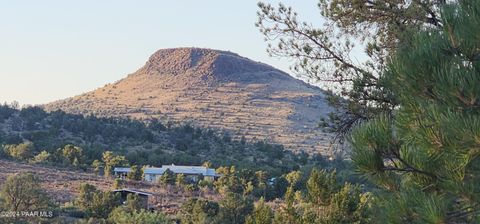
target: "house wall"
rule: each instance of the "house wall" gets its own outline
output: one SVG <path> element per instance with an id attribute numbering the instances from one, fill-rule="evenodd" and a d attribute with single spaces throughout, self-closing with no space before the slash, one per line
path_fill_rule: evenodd
<path id="1" fill-rule="evenodd" d="M 204 180 L 213 182 L 214 181 L 214 177 L 212 176 L 204 176 Z"/>
<path id="2" fill-rule="evenodd" d="M 144 174 L 144 181 L 153 182 L 158 182 L 158 180 L 161 176 L 162 175 L 154 174 Z M 199 177 L 199 175 L 194 175 L 188 174 L 190 175 L 185 175 L 186 180 L 189 181 L 197 182 Z M 214 181 L 215 178 L 212 176 L 203 176 L 204 179 L 208 181 Z"/>
<path id="3" fill-rule="evenodd" d="M 198 175 L 186 175 L 185 178 L 187 181 L 193 182 L 197 182 L 198 178 Z"/>
<path id="4" fill-rule="evenodd" d="M 114 172 L 114 176 L 117 178 L 124 179 L 126 179 L 126 177 L 128 173 L 129 172 Z"/>
<path id="5" fill-rule="evenodd" d="M 158 182 L 158 178 L 159 179 L 161 175 L 151 174 L 144 174 L 144 180 L 150 182 Z"/>

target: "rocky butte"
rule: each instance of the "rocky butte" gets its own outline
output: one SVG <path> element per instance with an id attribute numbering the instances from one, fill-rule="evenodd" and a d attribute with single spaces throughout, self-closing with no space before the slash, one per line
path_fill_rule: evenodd
<path id="1" fill-rule="evenodd" d="M 193 125 L 228 131 L 235 137 L 244 136 L 248 139 L 264 139 L 270 142 L 284 144 L 286 148 L 294 151 L 317 152 L 328 153 L 329 142 L 331 135 L 323 132 L 317 128 L 320 118 L 326 116 L 332 110 L 327 104 L 324 91 L 301 81 L 267 64 L 256 62 L 231 52 L 208 49 L 192 48 L 161 49 L 151 56 L 143 67 L 119 81 L 80 95 L 47 104 L 43 107 L 50 111 L 59 109 L 69 113 L 80 114 L 93 114 L 97 116 L 105 116 L 128 117 L 138 119 L 160 118 L 177 122 L 191 122 Z"/>

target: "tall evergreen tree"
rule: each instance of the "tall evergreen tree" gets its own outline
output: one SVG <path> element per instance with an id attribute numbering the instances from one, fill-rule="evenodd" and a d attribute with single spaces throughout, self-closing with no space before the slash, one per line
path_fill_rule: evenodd
<path id="1" fill-rule="evenodd" d="M 134 166 L 131 166 L 130 171 L 127 175 L 127 178 L 131 180 L 142 180 L 143 172 L 144 171 L 137 166 L 138 165 L 133 165 Z"/>
<path id="2" fill-rule="evenodd" d="M 202 224 L 215 223 L 214 220 L 218 217 L 216 217 L 219 212 L 219 205 L 217 202 L 194 198 L 191 198 L 182 205 L 178 213 L 181 223 L 190 224 Z"/>
<path id="3" fill-rule="evenodd" d="M 324 170 L 319 171 L 315 169 L 313 169 L 307 182 L 307 186 L 309 200 L 312 202 L 320 205 L 324 205 L 330 203 L 330 198 L 333 193 L 337 190 L 338 186 L 336 178 L 336 172 L 329 173 Z"/>
<path id="4" fill-rule="evenodd" d="M 175 184 L 176 179 L 176 175 L 169 169 L 167 169 L 160 177 L 158 181 L 159 181 L 160 184 L 167 185 L 171 185 Z"/>
<path id="5" fill-rule="evenodd" d="M 378 206 L 382 207 L 382 211 L 375 214 L 382 217 L 378 222 L 403 223 L 480 223 L 480 136 L 480 1 L 460 1 L 446 6 L 442 10 L 443 28 L 434 28 L 415 34 L 401 42 L 401 46 L 393 58 L 384 75 L 386 87 L 398 98 L 399 106 L 392 114 L 384 114 L 358 127 L 352 134 L 350 141 L 353 147 L 352 159 L 361 173 L 384 190 L 378 196 Z"/>
<path id="6" fill-rule="evenodd" d="M 273 212 L 271 208 L 266 204 L 265 203 L 264 198 L 261 198 L 255 206 L 253 213 L 249 216 L 248 216 L 246 220 L 246 224 L 269 224 L 273 223 Z"/>
<path id="7" fill-rule="evenodd" d="M 241 224 L 245 223 L 246 217 L 254 210 L 253 201 L 250 199 L 242 196 L 242 195 L 230 192 L 229 191 L 219 203 L 220 205 L 220 211 L 218 215 L 218 223 L 229 224 Z"/>
<path id="8" fill-rule="evenodd" d="M 292 71 L 311 81 L 321 84 L 333 90 L 328 99 L 331 105 L 337 109 L 326 118 L 324 124 L 326 129 L 338 133 L 336 140 L 342 140 L 354 125 L 379 113 L 391 111 L 397 103 L 385 88 L 381 78 L 382 72 L 388 62 L 387 56 L 392 54 L 397 50 L 399 40 L 404 35 L 406 30 L 420 30 L 432 27 L 443 27 L 443 18 L 439 12 L 441 7 L 449 1 L 443 0 L 319 0 L 317 5 L 323 21 L 301 21 L 293 8 L 281 3 L 277 6 L 261 2 L 259 3 L 258 20 L 256 24 L 268 44 L 267 52 L 272 56 L 288 58 L 293 61 Z M 363 49 L 365 53 L 360 59 L 353 57 L 361 53 Z M 344 101 L 339 95 L 349 99 Z"/>
<path id="9" fill-rule="evenodd" d="M 104 175 L 106 176 L 110 176 L 112 172 L 114 167 L 119 166 L 124 166 L 128 164 L 128 162 L 125 157 L 126 156 L 115 155 L 110 151 L 106 151 L 102 154 L 102 158 L 104 165 Z"/>

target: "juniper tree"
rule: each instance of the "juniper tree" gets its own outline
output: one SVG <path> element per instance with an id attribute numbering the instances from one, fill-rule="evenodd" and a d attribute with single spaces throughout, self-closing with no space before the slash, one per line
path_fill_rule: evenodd
<path id="1" fill-rule="evenodd" d="M 30 161 L 33 163 L 48 163 L 51 157 L 50 153 L 46 152 L 48 151 L 43 150 L 32 159 Z"/>
<path id="2" fill-rule="evenodd" d="M 30 173 L 24 173 L 20 174 L 16 174 L 9 176 L 3 184 L 0 192 L 0 196 L 4 203 L 3 207 L 8 210 L 16 212 L 23 211 L 27 211 L 33 209 L 44 209 L 49 206 L 49 202 L 46 196 L 46 192 L 42 189 L 40 184 L 40 180 Z"/>
<path id="3" fill-rule="evenodd" d="M 399 105 L 393 113 L 380 115 L 374 119 L 361 125 L 353 131 L 350 141 L 353 147 L 352 159 L 360 172 L 383 190 L 377 196 L 378 206 L 383 208 L 376 214 L 380 223 L 387 221 L 391 223 L 469 223 L 480 222 L 480 60 L 480 1 L 461 1 L 446 6 L 442 9 L 443 27 L 429 29 L 402 40 L 401 44 L 384 74 L 386 86 L 398 99 Z"/>
<path id="4" fill-rule="evenodd" d="M 16 145 L 7 145 L 3 146 L 3 148 L 4 152 L 10 156 L 15 159 L 22 160 L 26 160 L 31 158 L 34 154 L 34 144 L 31 142 L 26 142 Z"/>
<path id="5" fill-rule="evenodd" d="M 77 160 L 77 164 L 83 157 L 83 149 L 79 147 L 69 144 L 67 145 L 65 145 L 63 149 L 58 149 L 59 151 L 62 155 L 64 162 L 73 165 L 74 161 Z"/>

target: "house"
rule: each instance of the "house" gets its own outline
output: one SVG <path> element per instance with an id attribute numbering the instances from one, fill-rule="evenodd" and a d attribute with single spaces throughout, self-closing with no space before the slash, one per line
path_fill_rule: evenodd
<path id="1" fill-rule="evenodd" d="M 219 176 L 214 169 L 201 166 L 178 166 L 173 164 L 171 165 L 164 165 L 160 168 L 154 167 L 148 167 L 144 169 L 144 181 L 156 182 L 163 174 L 167 170 L 169 170 L 176 174 L 184 174 L 186 179 L 194 182 L 198 181 L 201 176 L 206 180 L 212 181 Z"/>
<path id="2" fill-rule="evenodd" d="M 117 193 L 119 193 L 121 197 L 121 200 L 122 204 L 125 204 L 127 200 L 127 197 L 129 194 L 133 194 L 137 195 L 139 199 L 143 209 L 148 210 L 149 208 L 149 203 L 148 205 L 149 197 L 153 195 L 154 194 L 150 193 L 133 189 L 119 189 L 112 192 Z"/>
<path id="3" fill-rule="evenodd" d="M 131 170 L 130 168 L 124 167 L 115 167 L 114 170 L 114 176 L 117 178 L 124 179 L 128 176 L 127 175 Z"/>
<path id="4" fill-rule="evenodd" d="M 173 164 L 171 165 L 162 165 L 162 167 L 145 167 L 143 171 L 144 175 L 144 180 L 151 182 L 157 182 L 158 180 L 163 174 L 166 170 L 170 170 L 172 172 L 176 174 L 181 174 L 185 175 L 186 180 L 189 180 L 194 182 L 198 181 L 202 177 L 206 180 L 212 181 L 219 176 L 214 169 L 201 166 L 178 166 Z M 125 178 L 128 173 L 130 172 L 130 168 L 120 167 L 116 167 L 114 170 L 115 176 L 119 178 Z"/>

